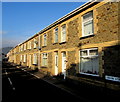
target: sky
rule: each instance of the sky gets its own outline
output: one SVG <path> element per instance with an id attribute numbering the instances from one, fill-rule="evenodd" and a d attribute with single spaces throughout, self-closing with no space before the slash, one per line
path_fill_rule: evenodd
<path id="1" fill-rule="evenodd" d="M 47 26 L 51 24 L 55 21 L 72 11 L 78 7 L 85 3 L 86 2 L 2 2 L 2 47 L 14 47 L 18 44 L 26 40 L 35 34 L 43 29 Z M 0 33 L 1 35 L 1 31 L 0 29 Z"/>
<path id="2" fill-rule="evenodd" d="M 0 1 L 5 2 L 85 2 L 89 0 L 0 0 Z"/>

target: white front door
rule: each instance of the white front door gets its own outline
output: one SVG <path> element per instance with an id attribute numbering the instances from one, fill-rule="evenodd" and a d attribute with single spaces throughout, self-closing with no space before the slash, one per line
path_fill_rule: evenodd
<path id="1" fill-rule="evenodd" d="M 55 52 L 55 75 L 58 75 L 58 52 Z"/>
<path id="2" fill-rule="evenodd" d="M 66 76 L 66 52 L 62 52 L 62 73 L 64 76 L 64 80 Z"/>
<path id="3" fill-rule="evenodd" d="M 26 64 L 27 62 L 27 66 L 29 66 L 28 58 L 29 59 L 28 57 L 30 56 L 26 55 L 27 60 L 26 58 L 27 61 Z"/>
<path id="4" fill-rule="evenodd" d="M 29 57 L 29 67 L 31 67 L 32 60 L 31 62 L 32 59 L 32 56 L 30 54 Z"/>

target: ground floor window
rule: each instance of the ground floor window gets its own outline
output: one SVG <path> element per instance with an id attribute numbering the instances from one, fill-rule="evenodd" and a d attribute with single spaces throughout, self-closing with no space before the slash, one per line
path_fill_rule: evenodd
<path id="1" fill-rule="evenodd" d="M 26 55 L 24 55 L 23 58 L 23 62 L 26 62 Z"/>
<path id="2" fill-rule="evenodd" d="M 43 53 L 42 56 L 42 66 L 47 66 L 47 53 Z"/>
<path id="3" fill-rule="evenodd" d="M 97 75 L 98 75 L 99 71 L 99 62 L 98 53 L 98 49 L 97 48 L 94 48 L 90 49 L 86 49 L 80 50 L 80 73 L 86 74 Z"/>
<path id="4" fill-rule="evenodd" d="M 20 55 L 20 61 L 21 63 L 23 59 L 23 55 Z"/>
<path id="5" fill-rule="evenodd" d="M 37 54 L 33 54 L 33 64 L 37 64 Z"/>

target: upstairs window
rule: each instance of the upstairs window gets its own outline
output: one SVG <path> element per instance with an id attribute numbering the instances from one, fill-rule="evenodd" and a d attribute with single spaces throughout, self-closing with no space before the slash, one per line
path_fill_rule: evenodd
<path id="1" fill-rule="evenodd" d="M 31 49 L 31 41 L 29 41 L 28 45 L 29 43 L 29 47 L 27 48 Z"/>
<path id="2" fill-rule="evenodd" d="M 34 48 L 38 47 L 37 46 L 37 42 L 38 43 L 36 38 L 34 38 Z"/>
<path id="3" fill-rule="evenodd" d="M 93 12 L 90 12 L 86 13 L 84 16 L 83 14 L 82 20 L 83 18 L 82 25 L 82 34 L 83 38 L 85 36 L 93 35 L 94 34 L 93 21 Z"/>
<path id="4" fill-rule="evenodd" d="M 66 42 L 66 25 L 64 24 L 61 28 L 61 42 Z"/>
<path id="5" fill-rule="evenodd" d="M 41 38 L 39 34 L 38 46 L 39 50 L 41 47 Z"/>
<path id="6" fill-rule="evenodd" d="M 19 45 L 19 53 L 21 51 L 21 47 Z"/>
<path id="7" fill-rule="evenodd" d="M 54 29 L 54 43 L 57 43 L 58 41 L 58 27 Z"/>
<path id="8" fill-rule="evenodd" d="M 24 45 L 24 50 L 26 50 L 26 42 Z"/>
<path id="9" fill-rule="evenodd" d="M 27 42 L 27 49 L 29 49 L 29 42 Z"/>
<path id="10" fill-rule="evenodd" d="M 21 51 L 23 51 L 23 45 L 21 45 Z"/>
<path id="11" fill-rule="evenodd" d="M 47 46 L 47 34 L 44 34 L 43 37 L 43 46 Z"/>

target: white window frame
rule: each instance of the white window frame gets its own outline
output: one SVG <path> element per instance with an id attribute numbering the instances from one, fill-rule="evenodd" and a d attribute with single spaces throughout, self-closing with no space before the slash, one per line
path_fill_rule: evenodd
<path id="1" fill-rule="evenodd" d="M 57 43 L 58 41 L 58 34 L 59 34 L 58 30 L 59 30 L 57 26 L 54 30 L 54 43 Z M 57 29 L 57 30 L 56 31 L 56 29 Z M 56 35 L 57 35 L 57 36 L 56 37 Z"/>
<path id="2" fill-rule="evenodd" d="M 89 48 L 91 49 L 84 49 L 79 51 L 79 73 L 81 74 L 94 76 L 99 77 L 99 74 L 93 74 L 81 72 L 81 65 L 80 60 L 81 62 L 81 57 L 85 57 L 83 58 L 87 57 L 85 58 L 89 57 L 90 58 L 95 57 L 99 57 L 99 53 L 98 55 L 91 55 L 89 54 L 90 50 L 98 50 L 98 48 Z M 88 52 L 88 56 L 81 56 L 81 51 L 86 51 L 87 50 Z"/>
<path id="3" fill-rule="evenodd" d="M 24 50 L 26 50 L 26 42 L 24 45 Z"/>
<path id="4" fill-rule="evenodd" d="M 37 40 L 38 39 L 34 38 L 34 48 L 37 48 Z"/>
<path id="5" fill-rule="evenodd" d="M 39 34 L 39 39 L 38 44 L 39 42 L 38 47 L 41 48 L 41 38 L 40 40 L 41 36 Z"/>
<path id="6" fill-rule="evenodd" d="M 66 42 L 67 34 L 67 29 L 66 24 L 65 24 L 61 26 L 61 42 Z M 64 25 L 65 27 L 65 32 L 63 29 Z M 65 36 L 62 35 L 65 33 Z M 63 38 L 64 37 L 66 38 Z"/>
<path id="7" fill-rule="evenodd" d="M 47 34 L 45 34 L 43 36 L 43 46 L 47 46 Z M 46 37 L 44 36 L 46 35 Z"/>
<path id="8" fill-rule="evenodd" d="M 36 52 L 34 55 L 33 53 L 33 64 L 37 65 L 38 61 L 36 60 L 38 60 L 37 57 L 38 59 L 37 54 Z"/>
<path id="9" fill-rule="evenodd" d="M 48 65 L 48 53 L 43 53 L 42 54 L 42 66 L 46 66 Z M 46 59 L 46 65 L 43 63 L 43 60 Z M 46 56 L 43 55 L 45 54 Z"/>
<path id="10" fill-rule="evenodd" d="M 23 57 L 24 56 L 20 55 L 20 62 L 22 62 Z"/>
<path id="11" fill-rule="evenodd" d="M 27 42 L 27 49 L 29 49 L 29 42 Z"/>
<path id="12" fill-rule="evenodd" d="M 31 49 L 31 41 L 29 41 L 29 49 Z"/>
<path id="13" fill-rule="evenodd" d="M 21 51 L 23 51 L 23 45 L 21 45 Z"/>
<path id="14" fill-rule="evenodd" d="M 24 55 L 23 62 L 26 62 L 26 55 Z"/>
<path id="15" fill-rule="evenodd" d="M 94 15 L 93 12 L 94 11 L 91 11 L 87 13 L 82 16 L 82 37 L 91 36 L 89 35 L 94 35 L 94 21 L 93 16 L 92 18 L 87 20 L 88 21 L 83 21 L 83 17 L 89 13 L 92 12 L 92 15 Z M 89 34 L 88 35 L 84 34 L 84 23 L 88 22 L 91 21 L 93 22 L 93 26 L 92 24 L 93 28 L 93 33 Z"/>
<path id="16" fill-rule="evenodd" d="M 19 45 L 19 52 L 21 52 L 21 47 Z"/>

